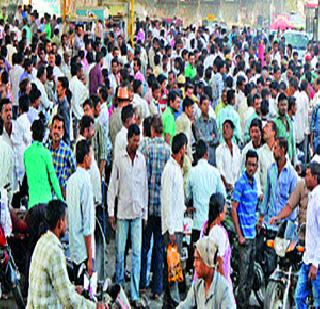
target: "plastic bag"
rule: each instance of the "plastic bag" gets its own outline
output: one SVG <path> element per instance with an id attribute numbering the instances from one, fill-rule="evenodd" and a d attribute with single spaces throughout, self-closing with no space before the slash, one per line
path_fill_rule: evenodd
<path id="1" fill-rule="evenodd" d="M 179 254 L 177 246 L 169 244 L 167 250 L 167 254 L 168 274 L 168 282 L 170 283 L 177 282 L 181 282 L 184 280 L 183 276 L 183 272 L 181 263 L 180 254 Z"/>

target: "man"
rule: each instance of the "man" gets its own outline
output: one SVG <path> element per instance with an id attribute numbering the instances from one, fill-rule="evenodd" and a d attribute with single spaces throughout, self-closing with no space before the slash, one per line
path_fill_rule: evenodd
<path id="1" fill-rule="evenodd" d="M 183 102 L 183 112 L 176 120 L 176 132 L 177 134 L 181 133 L 185 134 L 188 140 L 187 150 L 187 154 L 191 159 L 193 158 L 192 151 L 192 146 L 194 142 L 194 138 L 192 128 L 193 123 L 194 119 L 194 101 L 188 98 L 185 98 Z"/>
<path id="2" fill-rule="evenodd" d="M 128 138 L 127 140 L 128 129 L 134 122 L 134 111 L 132 105 L 127 105 L 129 106 L 124 106 L 121 111 L 121 118 L 123 126 L 122 127 L 120 131 L 117 135 L 115 140 L 114 153 L 114 158 L 118 157 L 120 153 L 126 149 Z"/>
<path id="3" fill-rule="evenodd" d="M 253 97 L 253 106 L 252 104 L 253 110 L 253 114 L 248 117 L 246 117 L 246 123 L 244 135 L 244 142 L 246 143 L 250 140 L 249 129 L 252 121 L 257 118 L 260 119 L 261 119 L 261 97 L 259 94 L 255 94 Z"/>
<path id="4" fill-rule="evenodd" d="M 234 303 L 234 299 L 231 287 L 225 278 L 216 270 L 217 260 L 217 256 L 218 246 L 208 237 L 203 237 L 196 242 L 194 256 L 194 266 L 197 276 L 197 280 L 190 289 L 185 300 L 179 304 L 178 309 L 201 308 L 216 308 L 231 309 L 236 308 L 236 304 Z"/>
<path id="5" fill-rule="evenodd" d="M 267 176 L 267 180 L 264 192 L 264 198 L 262 203 L 260 206 L 260 216 L 258 229 L 260 229 L 263 221 L 266 225 L 268 230 L 268 237 L 273 238 L 275 237 L 279 226 L 270 224 L 270 219 L 278 214 L 288 202 L 289 197 L 296 187 L 297 181 L 297 174 L 287 158 L 286 157 L 288 150 L 288 143 L 286 139 L 282 138 L 277 138 L 273 150 L 275 161 L 268 170 Z M 276 255 L 273 249 L 269 250 L 267 247 L 266 253 L 268 257 L 268 273 L 270 273 L 276 268 Z M 294 211 L 290 217 L 288 224 L 294 224 L 293 222 L 296 218 L 296 211 Z"/>
<path id="6" fill-rule="evenodd" d="M 184 191 L 184 182 L 182 173 L 182 169 L 186 146 L 186 139 L 185 134 L 181 133 L 173 137 L 171 147 L 172 155 L 166 164 L 161 179 L 161 201 L 162 235 L 164 236 L 165 260 L 166 262 L 167 248 L 170 243 L 176 245 L 180 254 L 181 254 L 183 233 L 183 223 L 185 210 Z M 180 298 L 178 284 L 177 282 L 172 283 L 168 283 L 168 266 L 165 262 L 164 271 L 164 284 L 165 288 L 164 303 L 165 308 L 176 306 L 180 303 Z"/>
<path id="7" fill-rule="evenodd" d="M 192 80 L 196 77 L 197 73 L 195 67 L 195 54 L 192 52 L 190 52 L 188 58 L 188 64 L 187 64 L 184 72 L 184 76 L 189 79 Z"/>
<path id="8" fill-rule="evenodd" d="M 273 153 L 273 149 L 275 144 L 275 138 L 277 133 L 277 129 L 275 123 L 272 121 L 268 121 L 266 125 L 264 126 L 263 131 L 263 138 L 265 142 L 259 151 L 259 161 L 258 168 L 257 172 L 260 183 L 262 194 L 264 194 L 264 192 L 267 180 L 267 173 L 269 168 L 275 161 Z"/>
<path id="9" fill-rule="evenodd" d="M 64 135 L 64 119 L 58 115 L 54 115 L 51 126 L 51 141 L 48 148 L 52 155 L 53 163 L 59 182 L 62 194 L 65 199 L 66 193 L 66 185 L 67 181 L 71 175 L 76 169 L 76 164 L 74 156 L 71 150 L 67 144 L 62 139 Z"/>
<path id="10" fill-rule="evenodd" d="M 97 94 L 97 91 L 100 85 L 102 85 L 102 73 L 103 59 L 103 55 L 101 52 L 97 52 L 96 57 L 96 65 L 90 70 L 89 77 L 89 93 L 90 95 L 95 94 Z"/>
<path id="11" fill-rule="evenodd" d="M 30 124 L 32 125 L 35 120 L 38 119 L 39 119 L 39 114 L 41 110 L 40 108 L 41 100 L 41 93 L 35 85 L 34 85 L 32 90 L 29 95 L 30 106 L 27 114 Z"/>
<path id="12" fill-rule="evenodd" d="M 3 131 L 3 121 L 1 117 L 0 118 L 0 171 L 1 169 L 0 178 L 0 189 L 5 188 L 6 188 L 9 202 L 11 201 L 12 196 L 13 174 L 13 163 L 14 165 L 13 159 L 14 157 L 13 152 L 10 146 L 4 141 L 2 137 Z"/>
<path id="13" fill-rule="evenodd" d="M 196 140 L 202 140 L 206 142 L 208 149 L 209 154 L 208 161 L 212 166 L 216 166 L 216 149 L 218 145 L 219 141 L 219 137 L 217 125 L 216 120 L 209 115 L 209 110 L 210 102 L 208 98 L 204 99 L 201 99 L 200 104 L 201 116 L 196 120 L 195 125 L 195 134 Z"/>
<path id="14" fill-rule="evenodd" d="M 147 280 L 147 261 L 146 257 L 149 251 L 151 238 L 153 234 L 153 255 L 154 265 L 152 291 L 153 296 L 156 300 L 161 296 L 163 288 L 163 253 L 164 249 L 163 238 L 161 231 L 161 201 L 160 197 L 161 189 L 161 178 L 165 166 L 170 157 L 171 152 L 170 147 L 163 139 L 163 124 L 161 118 L 158 116 L 153 116 L 151 124 L 151 134 L 152 138 L 149 142 L 144 152 L 146 158 L 148 177 L 149 197 L 148 220 L 142 239 L 140 285 L 140 289 L 142 290 L 146 288 Z"/>
<path id="15" fill-rule="evenodd" d="M 82 80 L 83 74 L 83 68 L 81 63 L 72 63 L 71 68 L 71 73 L 72 77 L 70 81 L 70 90 L 72 94 L 71 105 L 71 109 L 76 121 L 75 120 L 76 123 L 81 120 L 81 119 L 83 115 L 83 111 L 82 106 L 84 102 L 88 97 L 88 91 L 87 87 L 83 84 Z"/>
<path id="16" fill-rule="evenodd" d="M 32 71 L 33 69 L 33 64 L 31 59 L 26 58 L 24 61 L 23 65 L 24 71 L 20 77 L 19 84 L 23 79 L 27 78 L 30 81 L 34 80 L 33 79 Z"/>
<path id="17" fill-rule="evenodd" d="M 113 58 L 111 62 L 111 71 L 112 71 L 108 78 L 109 78 L 110 86 L 111 87 L 113 96 L 116 94 L 116 90 L 120 85 L 120 73 L 119 75 L 120 66 L 118 58 Z"/>
<path id="18" fill-rule="evenodd" d="M 306 309 L 308 306 L 306 302 L 308 296 L 312 293 L 313 297 L 313 304 L 315 308 L 320 308 L 320 294 L 319 279 L 320 281 L 319 266 L 320 261 L 319 258 L 320 243 L 319 242 L 320 228 L 319 224 L 320 218 L 319 208 L 320 190 L 319 182 L 320 178 L 320 165 L 316 163 L 311 163 L 311 165 L 307 168 L 305 180 L 307 188 L 310 190 L 307 212 L 306 231 L 305 250 L 295 293 L 295 301 L 297 309 Z"/>
<path id="19" fill-rule="evenodd" d="M 233 221 L 238 238 L 239 248 L 239 269 L 241 269 L 239 280 L 239 290 L 237 294 L 237 304 L 239 308 L 248 308 L 252 285 L 253 283 L 253 268 L 256 251 L 256 212 L 258 201 L 257 181 L 254 176 L 258 166 L 258 153 L 250 149 L 247 153 L 245 162 L 246 170 L 235 184 L 233 195 L 232 208 L 231 212 Z"/>
<path id="20" fill-rule="evenodd" d="M 143 90 L 142 88 L 143 86 L 141 81 L 137 79 L 134 79 L 133 84 L 134 95 L 132 105 L 133 103 L 133 108 L 137 108 L 140 112 L 141 116 L 141 120 L 143 123 L 144 119 L 145 119 L 150 116 L 150 113 L 149 106 L 146 100 L 142 98 L 142 94 Z"/>
<path id="21" fill-rule="evenodd" d="M 13 97 L 13 104 L 18 107 L 19 92 L 19 88 L 20 78 L 24 71 L 21 65 L 22 63 L 22 54 L 20 53 L 14 53 L 12 56 L 12 62 L 13 66 L 9 73 L 10 81 Z"/>
<path id="22" fill-rule="evenodd" d="M 85 140 L 81 140 L 76 145 L 76 151 L 77 169 L 67 182 L 66 191 L 66 199 L 68 207 L 68 216 L 70 223 L 69 229 L 70 249 L 70 256 L 75 268 L 75 274 L 77 274 L 83 263 L 86 265 L 86 269 L 90 277 L 91 277 L 93 270 L 94 226 L 95 219 L 94 212 L 93 195 L 90 175 L 87 171 L 90 169 L 93 155 L 91 146 L 89 142 Z M 76 279 L 77 284 L 83 285 L 83 276 L 78 283 Z"/>
<path id="23" fill-rule="evenodd" d="M 169 144 L 173 143 L 172 142 L 172 138 L 176 135 L 176 123 L 174 117 L 174 113 L 178 111 L 179 111 L 180 105 L 180 99 L 181 101 L 180 94 L 176 91 L 174 90 L 169 92 L 168 97 L 168 105 L 165 110 L 162 116 L 163 123 L 164 129 L 164 135 L 165 141 Z"/>
<path id="24" fill-rule="evenodd" d="M 296 162 L 296 149 L 294 136 L 293 125 L 287 113 L 288 107 L 288 103 L 287 98 L 285 94 L 281 93 L 278 98 L 278 116 L 274 121 L 276 125 L 277 129 L 277 137 L 281 137 L 286 139 L 288 142 L 288 152 L 290 160 L 295 164 Z"/>
<path id="25" fill-rule="evenodd" d="M 217 119 L 217 123 L 218 129 L 221 135 L 220 140 L 221 142 L 223 139 L 223 126 L 224 122 L 228 119 L 232 121 L 234 125 L 235 129 L 234 132 L 235 140 L 237 141 L 241 141 L 242 137 L 241 123 L 239 115 L 235 110 L 234 108 L 235 100 L 235 91 L 233 90 L 228 90 L 227 93 L 227 101 L 228 105 L 222 109 L 220 111 Z"/>
<path id="26" fill-rule="evenodd" d="M 70 145 L 71 139 L 71 129 L 70 114 L 70 110 L 69 103 L 67 99 L 67 91 L 69 87 L 69 83 L 67 78 L 65 77 L 59 77 L 56 92 L 57 90 L 57 102 L 56 102 L 58 105 L 57 114 L 61 116 L 64 120 L 64 136 L 63 138 L 65 142 L 69 145 Z"/>
<path id="27" fill-rule="evenodd" d="M 96 304 L 77 294 L 75 287 L 71 283 L 69 279 L 64 252 L 61 246 L 60 239 L 65 236 L 67 229 L 67 206 L 64 202 L 57 200 L 52 200 L 46 209 L 45 216 L 49 226 L 49 231 L 44 234 L 39 240 L 36 246 L 30 269 L 29 280 L 30 284 L 29 286 L 27 306 L 28 309 L 43 307 L 50 308 L 58 307 L 83 308 L 104 308 L 104 305 Z"/>
<path id="28" fill-rule="evenodd" d="M 186 194 L 186 200 L 191 204 L 194 209 L 193 220 L 192 241 L 193 245 L 199 239 L 204 223 L 208 220 L 209 208 L 209 201 L 212 194 L 219 192 L 225 195 L 225 189 L 221 179 L 219 171 L 208 163 L 208 148 L 206 144 L 203 140 L 199 140 L 196 145 L 196 151 L 197 165 L 191 168 L 188 176 Z M 193 257 L 193 250 L 191 250 L 190 256 Z"/>
<path id="29" fill-rule="evenodd" d="M 120 153 L 115 159 L 108 191 L 108 208 L 109 220 L 112 227 L 116 232 L 116 282 L 123 285 L 124 281 L 124 268 L 125 248 L 129 227 L 131 231 L 132 253 L 132 265 L 130 289 L 131 298 L 133 305 L 139 305 L 139 286 L 141 258 L 141 247 L 142 229 L 141 218 L 148 219 L 148 188 L 147 171 L 145 158 L 138 150 L 140 138 L 140 129 L 136 124 L 132 124 L 128 129 L 128 148 Z M 118 199 L 117 212 L 117 223 L 115 219 L 115 202 L 116 198 Z"/>
<path id="30" fill-rule="evenodd" d="M 223 131 L 224 141 L 217 147 L 216 154 L 216 158 L 217 168 L 220 172 L 221 178 L 228 192 L 229 191 L 233 191 L 234 184 L 239 177 L 241 173 L 241 154 L 239 149 L 237 145 L 232 141 L 233 137 L 234 127 L 235 129 L 233 122 L 230 120 L 226 120 L 223 125 Z"/>

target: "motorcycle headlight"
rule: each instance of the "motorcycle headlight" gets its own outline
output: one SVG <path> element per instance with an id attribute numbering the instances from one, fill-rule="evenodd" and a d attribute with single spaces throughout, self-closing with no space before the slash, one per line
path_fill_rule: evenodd
<path id="1" fill-rule="evenodd" d="M 285 239 L 276 237 L 275 240 L 274 244 L 274 248 L 278 256 L 283 257 L 285 256 L 286 250 L 290 244 L 290 240 Z"/>

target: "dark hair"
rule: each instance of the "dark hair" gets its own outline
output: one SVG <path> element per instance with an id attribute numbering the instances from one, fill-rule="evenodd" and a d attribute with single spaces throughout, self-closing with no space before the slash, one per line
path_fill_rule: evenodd
<path id="1" fill-rule="evenodd" d="M 150 116 L 146 118 L 145 118 L 143 123 L 144 131 L 144 135 L 147 137 L 151 137 L 151 131 L 152 117 Z"/>
<path id="2" fill-rule="evenodd" d="M 291 110 L 294 105 L 296 105 L 296 98 L 294 96 L 290 96 L 289 98 L 288 96 L 288 110 Z"/>
<path id="3" fill-rule="evenodd" d="M 288 152 L 288 141 L 283 137 L 278 137 L 277 136 L 276 141 L 278 141 L 280 148 L 282 148 L 284 150 L 285 154 Z"/>
<path id="4" fill-rule="evenodd" d="M 133 118 L 134 114 L 134 110 L 132 106 L 133 105 L 126 105 L 128 106 L 124 106 L 121 111 L 121 119 L 122 123 L 125 123 L 127 119 Z"/>
<path id="5" fill-rule="evenodd" d="M 235 128 L 235 126 L 232 120 L 231 119 L 227 119 L 223 122 L 223 126 L 227 123 L 229 123 L 232 129 L 234 130 Z"/>
<path id="6" fill-rule="evenodd" d="M 69 83 L 68 78 L 64 76 L 60 76 L 59 78 L 58 76 L 58 81 L 60 82 L 63 89 L 68 89 L 69 87 Z"/>
<path id="7" fill-rule="evenodd" d="M 134 93 L 138 93 L 137 92 L 139 88 L 142 84 L 142 82 L 140 80 L 136 79 L 134 79 L 133 82 L 133 87 Z"/>
<path id="8" fill-rule="evenodd" d="M 19 102 L 19 108 L 20 108 L 22 112 L 28 112 L 30 103 L 29 96 L 25 94 L 21 96 L 20 95 Z"/>
<path id="9" fill-rule="evenodd" d="M 34 141 L 42 142 L 45 134 L 45 127 L 43 121 L 39 119 L 37 119 L 33 122 L 32 127 L 32 136 Z"/>
<path id="10" fill-rule="evenodd" d="M 45 208 L 45 212 L 44 214 L 45 220 L 48 225 L 50 230 L 54 230 L 56 227 L 59 220 L 65 218 L 66 214 L 67 204 L 63 201 L 59 200 L 55 199 L 57 200 L 51 200 L 47 206 Z"/>
<path id="11" fill-rule="evenodd" d="M 227 101 L 228 105 L 231 105 L 232 103 L 232 101 L 235 95 L 235 91 L 232 89 L 231 89 L 227 91 Z"/>
<path id="12" fill-rule="evenodd" d="M 52 121 L 52 125 L 53 125 L 55 121 L 58 121 L 63 123 L 63 128 L 65 128 L 65 119 L 59 114 L 57 114 L 53 117 Z"/>
<path id="13" fill-rule="evenodd" d="M 76 63 L 71 63 L 71 75 L 74 76 L 82 69 L 82 64 L 80 63 L 74 62 Z"/>
<path id="14" fill-rule="evenodd" d="M 262 133 L 262 121 L 258 118 L 253 118 L 250 124 L 249 130 L 253 127 L 258 127 Z"/>
<path id="15" fill-rule="evenodd" d="M 210 198 L 209 205 L 208 227 L 210 230 L 210 226 L 215 219 L 224 211 L 225 205 L 225 199 L 224 195 L 220 192 L 215 192 L 217 193 L 212 194 Z"/>
<path id="16" fill-rule="evenodd" d="M 84 161 L 85 156 L 89 154 L 90 152 L 90 142 L 86 140 L 81 140 L 77 142 L 76 147 L 76 158 L 77 164 L 82 164 Z"/>
<path id="17" fill-rule="evenodd" d="M 170 106 L 170 102 L 176 100 L 177 97 L 180 97 L 180 95 L 178 91 L 174 90 L 170 90 L 168 96 L 168 106 Z"/>
<path id="18" fill-rule="evenodd" d="M 269 112 L 269 104 L 268 100 L 264 100 L 266 99 L 262 100 L 261 104 L 261 108 L 260 108 L 262 116 L 267 116 Z"/>
<path id="19" fill-rule="evenodd" d="M 140 129 L 138 125 L 137 124 L 133 124 L 129 126 L 128 131 L 128 139 L 132 138 L 135 134 L 135 136 L 140 135 Z"/>
<path id="20" fill-rule="evenodd" d="M 280 93 L 278 97 L 278 105 L 279 103 L 280 102 L 286 100 L 287 100 L 287 96 L 283 93 Z"/>
<path id="21" fill-rule="evenodd" d="M 207 152 L 208 151 L 208 147 L 206 143 L 202 140 L 201 139 L 197 141 L 196 146 L 196 152 L 195 152 L 197 160 L 198 160 L 202 159 Z"/>
<path id="22" fill-rule="evenodd" d="M 310 168 L 311 172 L 312 175 L 317 177 L 317 184 L 320 184 L 320 164 L 319 164 L 315 162 L 311 162 L 309 166 L 307 167 Z"/>
<path id="23" fill-rule="evenodd" d="M 0 119 L 0 136 L 2 136 L 3 132 L 4 122 L 1 116 Z"/>
<path id="24" fill-rule="evenodd" d="M 40 90 L 38 90 L 37 86 L 34 84 L 32 84 L 32 90 L 30 91 L 29 98 L 31 104 L 32 104 L 41 97 L 41 93 Z"/>
<path id="25" fill-rule="evenodd" d="M 185 98 L 183 101 L 183 111 L 187 110 L 185 109 L 187 108 L 193 105 L 194 105 L 194 101 L 193 100 L 189 98 Z"/>
<path id="26" fill-rule="evenodd" d="M 80 134 L 83 135 L 84 133 L 85 128 L 89 128 L 91 123 L 93 124 L 94 122 L 93 118 L 89 116 L 85 115 L 84 115 L 81 120 L 80 125 Z"/>
<path id="27" fill-rule="evenodd" d="M 153 116 L 152 119 L 151 126 L 155 131 L 158 134 L 163 134 L 163 125 L 162 118 L 158 116 Z"/>
<path id="28" fill-rule="evenodd" d="M 246 154 L 246 158 L 245 163 L 247 163 L 248 159 L 251 158 L 255 158 L 257 159 L 257 163 L 259 158 L 259 157 L 257 152 L 254 150 L 248 150 L 248 152 Z"/>
<path id="29" fill-rule="evenodd" d="M 185 134 L 184 133 L 180 133 L 176 135 L 172 138 L 172 142 L 171 149 L 173 154 L 178 154 L 181 149 L 187 144 L 187 138 Z"/>

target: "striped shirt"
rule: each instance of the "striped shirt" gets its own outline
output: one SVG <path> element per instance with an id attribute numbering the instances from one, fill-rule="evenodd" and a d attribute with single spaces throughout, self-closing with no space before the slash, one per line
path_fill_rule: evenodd
<path id="1" fill-rule="evenodd" d="M 149 200 L 149 216 L 154 216 L 161 217 L 161 201 L 160 197 L 161 187 L 161 178 L 164 167 L 167 162 L 170 158 L 171 151 L 169 145 L 162 139 L 164 138 L 156 137 L 153 139 L 149 140 L 147 145 L 143 153 L 145 154 L 146 158 L 148 178 Z"/>
<path id="2" fill-rule="evenodd" d="M 252 183 L 250 182 L 246 172 L 244 172 L 238 181 L 235 183 L 233 197 L 233 201 L 238 202 L 237 213 L 240 227 L 244 237 L 247 239 L 251 239 L 255 238 L 256 234 L 256 227 L 257 219 L 256 215 L 258 200 L 257 182 L 255 178 L 254 178 Z"/>

